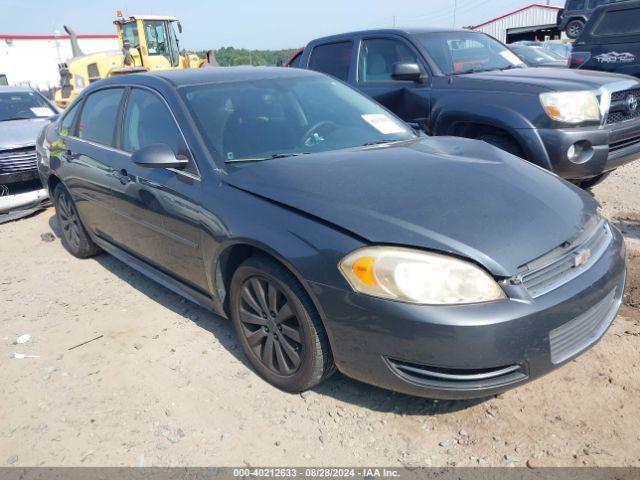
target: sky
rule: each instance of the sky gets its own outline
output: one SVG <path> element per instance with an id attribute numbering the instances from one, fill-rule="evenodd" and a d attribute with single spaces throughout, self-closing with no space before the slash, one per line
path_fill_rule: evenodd
<path id="1" fill-rule="evenodd" d="M 125 15 L 138 14 L 172 15 L 179 18 L 183 27 L 183 33 L 180 37 L 181 46 L 189 50 L 214 49 L 225 46 L 254 49 L 274 49 L 298 47 L 317 37 L 355 30 L 392 27 L 395 23 L 399 27 L 433 26 L 442 27 L 474 25 L 530 4 L 535 0 L 310 0 L 241 0 L 237 1 L 153 0 L 66 0 L 59 2 L 48 0 L 0 0 L 0 34 L 50 34 L 61 30 L 64 24 L 71 26 L 78 33 L 92 34 L 103 33 L 115 33 L 114 19 L 119 8 Z M 564 0 L 550 0 L 551 5 L 562 5 Z"/>

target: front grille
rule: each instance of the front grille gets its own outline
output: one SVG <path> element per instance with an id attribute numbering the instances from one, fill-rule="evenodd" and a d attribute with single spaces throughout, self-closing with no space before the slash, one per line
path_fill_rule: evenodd
<path id="1" fill-rule="evenodd" d="M 27 147 L 8 150 L 0 150 L 0 173 L 6 174 L 11 173 L 17 173 L 30 172 L 37 169 L 36 154 L 35 147 Z"/>
<path id="2" fill-rule="evenodd" d="M 574 319 L 553 330 L 549 334 L 551 359 L 552 363 L 557 364 L 563 362 L 572 357 L 594 343 L 602 336 L 617 314 L 619 303 L 616 299 L 617 288 L 597 304 Z"/>
<path id="3" fill-rule="evenodd" d="M 640 105 L 640 89 L 630 89 L 612 93 L 610 109 L 606 119 L 606 124 L 611 124 L 629 120 L 635 119 L 640 117 L 640 106 L 631 112 L 628 108 L 626 103 L 628 96 L 634 96 Z"/>
<path id="4" fill-rule="evenodd" d="M 566 283 L 592 266 L 601 257 L 613 237 L 609 224 L 604 220 L 594 218 L 577 236 L 543 256 L 519 268 L 516 277 L 534 299 Z"/>
<path id="5" fill-rule="evenodd" d="M 526 368 L 522 365 L 517 364 L 483 369 L 456 369 L 422 365 L 390 358 L 386 358 L 387 362 L 393 372 L 405 381 L 427 387 L 452 389 L 473 388 L 491 388 L 506 385 L 526 379 L 528 375 Z"/>

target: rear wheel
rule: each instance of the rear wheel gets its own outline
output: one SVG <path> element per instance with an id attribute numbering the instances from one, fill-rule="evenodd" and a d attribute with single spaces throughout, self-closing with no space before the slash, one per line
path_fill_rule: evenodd
<path id="1" fill-rule="evenodd" d="M 606 172 L 591 178 L 587 180 L 583 180 L 575 183 L 576 185 L 585 190 L 590 189 L 603 182 L 612 172 Z"/>
<path id="2" fill-rule="evenodd" d="M 86 258 L 94 256 L 100 252 L 100 248 L 90 238 L 80 219 L 75 205 L 68 191 L 62 184 L 58 184 L 54 190 L 53 196 L 57 220 L 61 231 L 61 241 L 66 250 L 77 258 Z"/>
<path id="3" fill-rule="evenodd" d="M 511 154 L 519 157 L 524 158 L 525 156 L 523 151 L 519 144 L 512 138 L 506 135 L 490 133 L 486 134 L 482 134 L 475 139 L 479 140 L 484 141 Z"/>
<path id="4" fill-rule="evenodd" d="M 580 36 L 584 27 L 584 22 L 578 19 L 574 19 L 568 23 L 565 29 L 565 32 L 569 38 L 574 39 Z"/>
<path id="5" fill-rule="evenodd" d="M 333 373 L 334 364 L 327 336 L 318 314 L 310 299 L 295 277 L 279 263 L 267 256 L 256 256 L 250 258 L 237 268 L 231 283 L 230 300 L 231 317 L 236 334 L 246 356 L 259 375 L 278 388 L 291 392 L 300 392 L 313 387 Z"/>

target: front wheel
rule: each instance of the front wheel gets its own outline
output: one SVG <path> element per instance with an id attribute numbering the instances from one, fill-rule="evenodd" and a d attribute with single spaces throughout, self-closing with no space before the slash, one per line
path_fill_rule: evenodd
<path id="1" fill-rule="evenodd" d="M 575 39 L 579 37 L 584 27 L 584 22 L 578 19 L 574 19 L 568 23 L 565 29 L 565 32 L 570 39 Z"/>
<path id="2" fill-rule="evenodd" d="M 327 336 L 318 314 L 306 292 L 291 272 L 274 260 L 265 256 L 254 256 L 245 261 L 233 275 L 230 291 L 230 313 L 236 334 L 246 356 L 259 375 L 278 388 L 289 392 L 298 393 L 313 387 L 333 373 L 334 364 Z"/>

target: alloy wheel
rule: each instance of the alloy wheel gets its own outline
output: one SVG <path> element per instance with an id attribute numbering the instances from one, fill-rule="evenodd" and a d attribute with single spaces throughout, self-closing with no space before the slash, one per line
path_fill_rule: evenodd
<path id="1" fill-rule="evenodd" d="M 272 281 L 264 277 L 254 276 L 247 279 L 242 285 L 239 310 L 241 330 L 252 352 L 259 361 L 272 372 L 281 376 L 290 376 L 296 373 L 302 364 L 302 330 L 291 301 L 279 287 Z"/>

